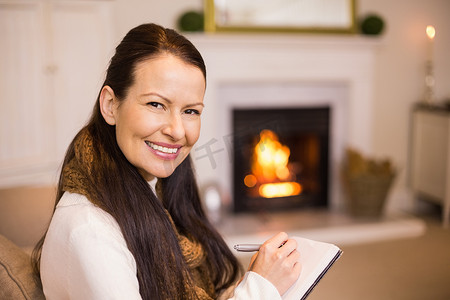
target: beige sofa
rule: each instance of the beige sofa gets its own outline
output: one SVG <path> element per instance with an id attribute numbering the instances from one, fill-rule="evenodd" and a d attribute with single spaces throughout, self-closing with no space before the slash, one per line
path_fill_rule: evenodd
<path id="1" fill-rule="evenodd" d="M 45 298 L 38 282 L 33 274 L 30 257 L 29 255 L 5 237 L 1 235 L 0 236 L 0 299 L 5 299 L 17 300 L 21 299 L 34 300 L 45 299 Z"/>
<path id="2" fill-rule="evenodd" d="M 13 300 L 20 299 L 45 299 L 39 284 L 36 281 L 33 275 L 30 255 L 34 246 L 44 233 L 48 225 L 53 209 L 54 202 L 55 188 L 46 186 L 41 187 L 19 187 L 4 189 L 0 189 L 0 299 L 9 299 Z"/>

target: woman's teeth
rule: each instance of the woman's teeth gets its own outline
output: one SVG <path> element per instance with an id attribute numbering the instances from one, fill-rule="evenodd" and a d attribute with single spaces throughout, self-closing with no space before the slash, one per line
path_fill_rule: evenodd
<path id="1" fill-rule="evenodd" d="M 178 150 L 178 148 L 170 148 L 164 147 L 154 144 L 150 142 L 146 142 L 148 146 L 149 146 L 153 149 L 164 153 L 172 154 L 177 152 Z"/>

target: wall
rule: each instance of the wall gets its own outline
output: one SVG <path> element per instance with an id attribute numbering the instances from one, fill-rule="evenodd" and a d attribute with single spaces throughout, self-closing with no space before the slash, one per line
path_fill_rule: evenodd
<path id="1" fill-rule="evenodd" d="M 31 253 L 32 248 L 40 239 L 46 231 L 53 211 L 56 188 L 44 186 L 37 186 L 39 187 L 11 188 L 0 189 L 0 235 L 3 235 L 15 243 L 15 244 Z"/>
<path id="2" fill-rule="evenodd" d="M 148 0 L 115 0 L 116 6 L 116 13 L 115 22 L 119 41 L 128 30 L 137 25 L 150 22 L 159 24 L 166 27 L 175 28 L 177 19 L 184 11 L 191 10 L 201 11 L 203 8 L 203 0 L 172 0 L 168 1 Z"/>

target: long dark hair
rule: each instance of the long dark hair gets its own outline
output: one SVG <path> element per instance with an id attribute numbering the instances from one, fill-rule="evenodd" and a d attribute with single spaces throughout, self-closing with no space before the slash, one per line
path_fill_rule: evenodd
<path id="1" fill-rule="evenodd" d="M 87 130 L 92 138 L 94 154 L 92 172 L 88 177 L 89 190 L 94 191 L 88 198 L 113 216 L 119 224 L 128 247 L 136 261 L 140 293 L 143 299 L 180 299 L 193 297 L 186 288 L 185 283 L 190 281 L 189 268 L 184 260 L 177 238 L 165 210 L 169 212 L 180 234 L 187 234 L 201 243 L 206 254 L 211 278 L 217 293 L 228 287 L 236 280 L 240 270 L 239 263 L 220 236 L 210 223 L 202 208 L 191 160 L 189 156 L 177 167 L 171 176 L 160 180 L 163 201 L 159 200 L 152 191 L 149 185 L 134 166 L 126 159 L 117 144 L 114 126 L 108 125 L 101 115 L 98 96 L 90 121 L 80 132 L 68 148 L 63 164 L 62 169 L 75 157 L 75 142 L 78 136 Z M 135 67 L 138 63 L 162 53 L 169 53 L 200 69 L 206 79 L 206 70 L 204 62 L 199 52 L 187 39 L 173 30 L 153 24 L 143 24 L 131 30 L 117 47 L 115 54 L 111 59 L 103 86 L 110 86 L 119 100 L 125 99 L 129 88 L 133 83 Z M 33 256 L 36 272 L 39 273 L 39 261 L 44 237 L 36 246 Z M 63 193 L 63 172 L 59 181 L 55 207 Z"/>

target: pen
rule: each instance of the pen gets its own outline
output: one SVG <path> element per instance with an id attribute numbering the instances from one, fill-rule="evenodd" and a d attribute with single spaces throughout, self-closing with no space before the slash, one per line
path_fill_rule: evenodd
<path id="1" fill-rule="evenodd" d="M 259 251 L 259 250 L 262 245 L 263 244 L 236 244 L 235 246 L 234 244 L 234 249 L 240 252 L 252 252 Z M 287 242 L 285 241 L 278 247 L 280 248 Z"/>
<path id="2" fill-rule="evenodd" d="M 234 245 L 234 249 L 241 252 L 251 252 L 258 251 L 261 246 L 261 244 L 236 244 L 238 245 Z"/>

